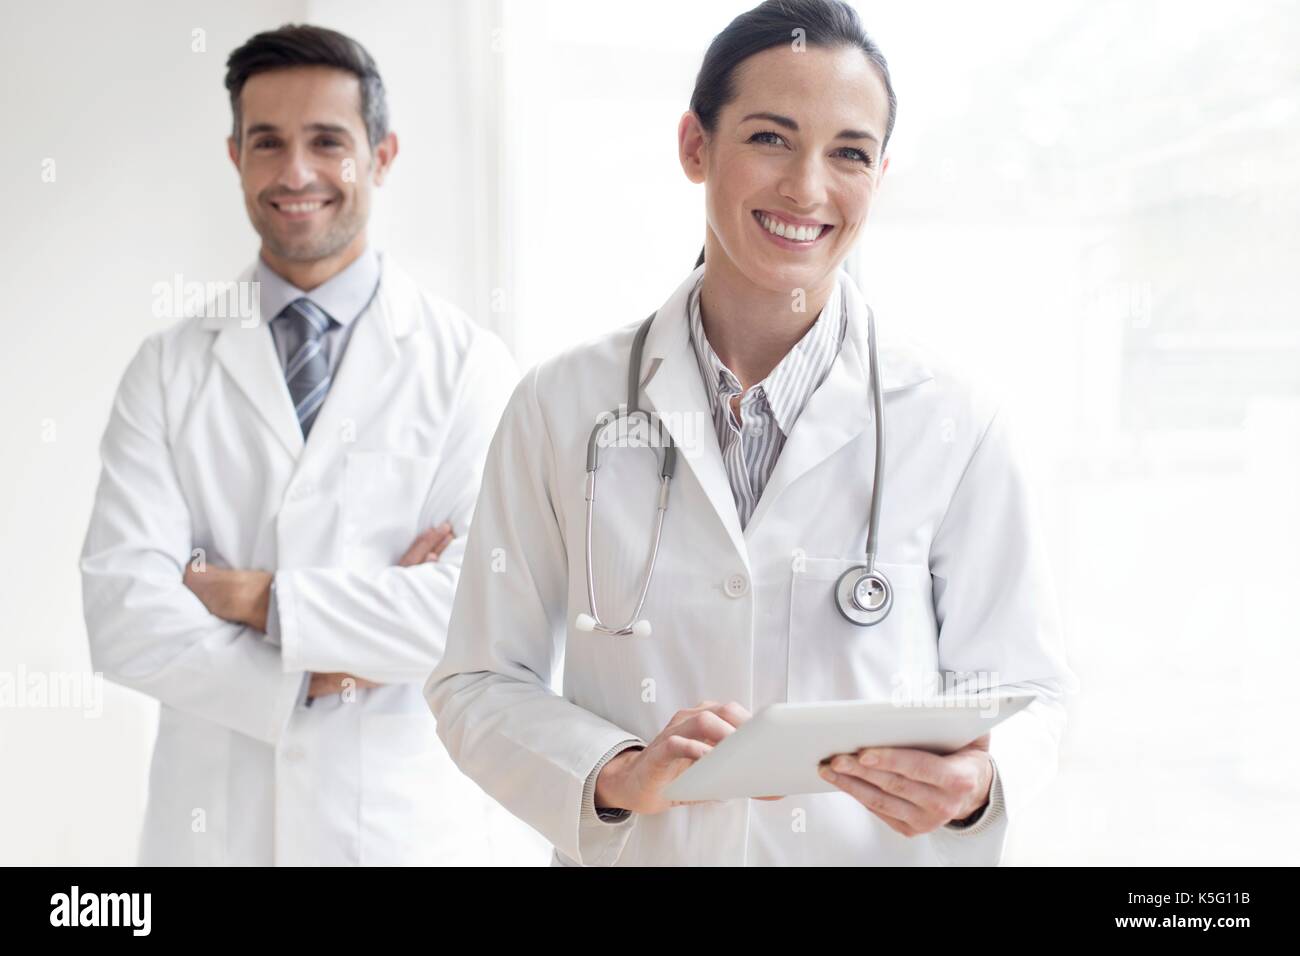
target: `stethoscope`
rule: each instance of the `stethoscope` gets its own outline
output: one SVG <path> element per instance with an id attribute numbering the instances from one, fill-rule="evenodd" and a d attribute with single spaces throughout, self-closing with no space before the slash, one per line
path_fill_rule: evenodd
<path id="1" fill-rule="evenodd" d="M 587 444 L 586 515 L 585 542 L 586 580 L 590 614 L 580 613 L 574 622 L 579 631 L 648 637 L 652 631 L 649 621 L 639 618 L 647 596 L 659 550 L 669 494 L 669 487 L 676 463 L 676 444 L 665 428 L 649 432 L 664 435 L 663 455 L 659 470 L 660 484 L 652 547 L 635 608 L 629 620 L 619 628 L 608 625 L 601 620 L 595 592 L 592 556 L 592 534 L 600 435 L 612 425 L 642 416 L 651 426 L 650 415 L 639 406 L 639 378 L 645 341 L 657 313 L 652 313 L 639 327 L 633 340 L 628 369 L 628 395 L 626 405 L 609 413 L 593 428 Z M 870 626 L 882 622 L 892 608 L 893 589 L 886 576 L 875 566 L 878 528 L 883 484 L 885 442 L 884 433 L 883 398 L 879 376 L 874 314 L 867 305 L 869 366 L 875 425 L 875 461 L 865 561 L 846 570 L 837 580 L 834 589 L 835 606 L 847 621 L 860 626 Z"/>

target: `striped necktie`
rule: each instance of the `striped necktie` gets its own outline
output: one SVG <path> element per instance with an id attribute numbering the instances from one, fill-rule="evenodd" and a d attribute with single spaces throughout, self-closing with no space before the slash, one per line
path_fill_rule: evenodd
<path id="1" fill-rule="evenodd" d="M 331 380 L 328 355 L 324 336 L 334 321 L 307 297 L 301 297 L 288 304 L 280 315 L 289 327 L 289 360 L 284 372 L 287 385 L 304 438 L 308 435 L 328 392 Z"/>

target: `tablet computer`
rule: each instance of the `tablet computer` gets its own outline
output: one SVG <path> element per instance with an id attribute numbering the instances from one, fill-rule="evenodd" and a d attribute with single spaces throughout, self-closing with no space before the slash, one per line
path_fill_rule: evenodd
<path id="1" fill-rule="evenodd" d="M 832 791 L 838 789 L 819 776 L 819 763 L 830 757 L 872 746 L 909 747 L 944 755 L 959 750 L 1035 700 L 1032 694 L 1005 695 L 987 694 L 929 698 L 921 702 L 905 703 L 849 701 L 774 704 L 766 707 L 689 768 L 666 788 L 663 796 L 672 801 L 722 800 L 741 797 L 777 796 Z"/>

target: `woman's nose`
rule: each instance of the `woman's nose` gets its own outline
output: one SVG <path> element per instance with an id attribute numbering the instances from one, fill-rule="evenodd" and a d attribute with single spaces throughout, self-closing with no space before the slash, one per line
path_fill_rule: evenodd
<path id="1" fill-rule="evenodd" d="M 825 200 L 825 178 L 821 163 L 816 157 L 794 158 L 786 169 L 778 188 L 782 195 L 798 207 L 809 208 L 816 206 Z"/>

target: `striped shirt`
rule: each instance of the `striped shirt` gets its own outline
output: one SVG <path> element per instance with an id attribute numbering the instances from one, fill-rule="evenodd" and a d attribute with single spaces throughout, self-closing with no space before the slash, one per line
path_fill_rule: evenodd
<path id="1" fill-rule="evenodd" d="M 696 284 L 688 299 L 690 338 L 712 410 L 716 434 L 742 527 L 747 526 L 782 450 L 797 421 L 812 395 L 827 377 L 840 350 L 847 327 L 847 315 L 838 281 L 821 313 L 812 326 L 764 379 L 744 391 L 737 377 L 720 360 L 704 334 L 699 297 L 700 282 Z M 740 421 L 733 414 L 730 400 L 740 394 Z"/>

